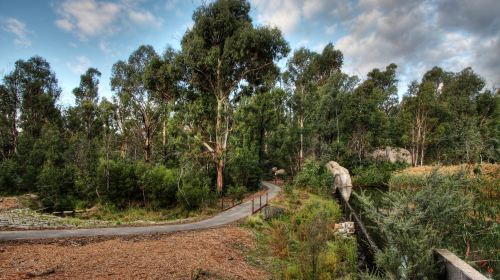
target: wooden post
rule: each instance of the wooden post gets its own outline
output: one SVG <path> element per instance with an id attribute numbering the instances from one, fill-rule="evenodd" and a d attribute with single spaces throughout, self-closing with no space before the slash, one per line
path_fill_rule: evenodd
<path id="1" fill-rule="evenodd" d="M 252 197 L 252 215 L 254 212 L 254 200 Z"/>
<path id="2" fill-rule="evenodd" d="M 266 192 L 266 206 L 268 203 L 268 192 Z"/>

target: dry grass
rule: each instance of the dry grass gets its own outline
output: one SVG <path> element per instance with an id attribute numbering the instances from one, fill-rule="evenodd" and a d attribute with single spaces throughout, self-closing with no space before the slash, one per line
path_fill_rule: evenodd
<path id="1" fill-rule="evenodd" d="M 37 242 L 23 242 L 0 244 L 0 279 L 22 279 L 35 276 L 44 279 L 270 279 L 269 273 L 249 265 L 245 258 L 245 251 L 254 247 L 253 237 L 249 231 L 231 226 L 222 228 L 191 232 L 184 232 L 171 234 L 113 238 L 87 238 L 56 240 Z"/>
<path id="2" fill-rule="evenodd" d="M 439 166 L 431 166 L 427 165 L 425 166 L 413 167 L 407 168 L 398 172 L 399 173 L 411 174 L 418 175 L 423 175 L 431 173 L 435 168 L 439 168 L 439 172 L 446 174 L 453 174 L 459 172 L 463 170 L 467 172 L 468 174 L 472 175 L 474 174 L 474 170 L 478 165 L 461 164 L 463 165 Z M 480 165 L 481 171 L 481 175 L 485 176 L 489 178 L 496 179 L 500 178 L 500 164 L 493 164 L 488 163 Z"/>

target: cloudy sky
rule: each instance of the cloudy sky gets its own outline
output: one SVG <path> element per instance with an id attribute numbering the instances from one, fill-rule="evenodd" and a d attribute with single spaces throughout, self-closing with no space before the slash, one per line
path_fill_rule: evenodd
<path id="1" fill-rule="evenodd" d="M 303 46 L 319 52 L 330 41 L 343 52 L 345 57 L 344 71 L 364 78 L 367 72 L 375 67 L 382 68 L 392 62 L 398 65 L 400 96 L 404 93 L 409 82 L 420 77 L 427 70 L 437 65 L 451 71 L 457 71 L 470 66 L 485 78 L 489 87 L 500 86 L 500 0 L 355 0 L 351 1 L 329 0 L 251 0 L 252 8 L 251 14 L 256 24 L 277 26 L 282 30 L 293 50 Z M 108 97 L 112 95 L 109 84 L 110 71 L 113 63 L 120 59 L 124 59 L 141 44 L 152 44 L 159 53 L 169 45 L 177 49 L 184 33 L 192 24 L 191 16 L 194 10 L 203 0 L 68 0 L 54 1 L 17 0 L 0 2 L 0 77 L 12 70 L 16 60 L 41 55 L 49 61 L 58 78 L 63 91 L 60 103 L 67 106 L 75 102 L 70 90 L 79 84 L 79 75 L 91 66 L 98 68 L 103 74 L 101 82 L 101 95 Z M 284 60 L 279 65 L 286 65 Z"/>

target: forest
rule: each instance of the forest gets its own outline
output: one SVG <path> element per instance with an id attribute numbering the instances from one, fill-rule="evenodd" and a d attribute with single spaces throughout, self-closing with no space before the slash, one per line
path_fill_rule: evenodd
<path id="1" fill-rule="evenodd" d="M 285 168 L 289 177 L 296 175 L 306 159 L 335 160 L 350 169 L 371 165 L 371 151 L 388 146 L 406 148 L 411 152 L 413 165 L 499 162 L 500 156 L 500 98 L 497 91 L 485 87 L 485 80 L 470 67 L 454 73 L 438 67 L 431 68 L 418 80 L 412 82 L 405 93 L 398 93 L 397 65 L 388 62 L 385 68 L 372 70 L 363 78 L 343 73 L 343 53 L 329 43 L 320 53 L 301 47 L 293 52 L 278 28 L 254 25 L 249 15 L 250 4 L 240 1 L 220 1 L 199 7 L 193 14 L 194 25 L 182 36 L 180 49 L 167 48 L 160 53 L 148 45 L 139 46 L 129 57 L 113 64 L 111 81 L 101 81 L 99 69 L 89 67 L 73 90 L 75 106 L 62 106 L 58 103 L 61 92 L 57 77 L 47 60 L 39 56 L 17 60 L 14 69 L 2 77 L 0 107 L 0 192 L 4 194 L 38 193 L 47 209 L 71 209 L 109 202 L 121 209 L 129 207 L 168 208 L 179 205 L 193 210 L 227 193 L 256 190 L 262 178 L 271 176 L 271 167 Z M 113 91 L 112 99 L 100 98 L 99 83 L 110 83 Z M 276 63 L 287 58 L 285 69 L 280 69 Z"/>

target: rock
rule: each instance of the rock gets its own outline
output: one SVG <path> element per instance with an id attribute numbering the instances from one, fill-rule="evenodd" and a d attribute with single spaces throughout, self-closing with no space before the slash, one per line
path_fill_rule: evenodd
<path id="1" fill-rule="evenodd" d="M 278 217 L 284 214 L 285 213 L 285 209 L 281 207 L 275 206 L 270 205 L 270 206 L 265 207 L 263 211 L 265 221 L 273 218 Z"/>
<path id="2" fill-rule="evenodd" d="M 334 229 L 334 231 L 340 234 L 345 235 L 349 234 L 353 234 L 355 233 L 355 229 L 354 222 L 345 222 L 343 223 L 335 224 Z"/>
<path id="3" fill-rule="evenodd" d="M 348 201 L 350 197 L 352 190 L 352 184 L 350 175 L 348 170 L 340 165 L 335 161 L 331 161 L 326 164 L 327 169 L 331 172 L 334 177 L 334 191 L 338 189 L 345 200 Z"/>
<path id="4" fill-rule="evenodd" d="M 378 149 L 374 151 L 371 153 L 371 157 L 376 160 L 388 161 L 388 162 L 392 163 L 401 162 L 406 163 L 411 165 L 412 163 L 411 153 L 406 149 L 402 148 L 398 148 L 390 147 L 389 146 L 384 149 Z"/>

